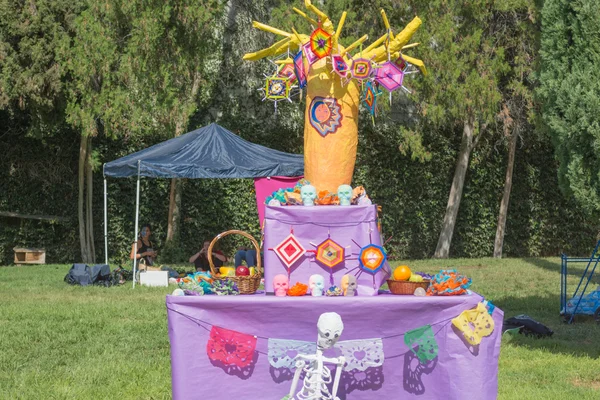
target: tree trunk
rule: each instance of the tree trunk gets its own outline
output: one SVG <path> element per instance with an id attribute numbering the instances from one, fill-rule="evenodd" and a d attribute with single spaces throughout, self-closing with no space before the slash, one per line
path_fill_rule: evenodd
<path id="1" fill-rule="evenodd" d="M 88 137 L 84 134 L 81 135 L 78 168 L 78 212 L 79 234 L 80 241 L 81 261 L 85 263 L 89 262 L 89 256 L 87 243 L 86 226 L 86 222 L 84 216 L 85 178 L 88 144 Z"/>
<path id="2" fill-rule="evenodd" d="M 474 130 L 474 124 L 470 121 L 465 121 L 463 129 L 462 139 L 452 184 L 442 228 L 435 253 L 433 258 L 448 258 L 454 229 L 460 204 L 462 197 L 465 179 L 471 153 L 476 144 L 473 140 Z"/>
<path id="3" fill-rule="evenodd" d="M 87 220 L 86 232 L 89 261 L 87 262 L 95 263 L 96 259 L 95 254 L 93 221 L 93 175 L 91 157 L 92 159 L 92 138 L 88 137 L 88 148 L 86 162 L 87 188 L 86 210 Z"/>
<path id="4" fill-rule="evenodd" d="M 182 184 L 181 179 L 173 178 L 171 181 L 171 188 L 170 190 L 168 219 L 167 236 L 166 241 L 171 242 L 174 238 L 178 236 L 180 229 L 180 216 L 182 192 Z M 180 136 L 183 132 L 183 123 L 179 122 L 176 124 L 175 137 Z"/>
<path id="5" fill-rule="evenodd" d="M 170 198 L 168 220 L 167 238 L 167 242 L 171 241 L 178 236 L 180 228 L 180 218 L 181 200 L 182 184 L 181 179 L 173 178 L 171 181 Z"/>
<path id="6" fill-rule="evenodd" d="M 167 242 L 171 242 L 179 234 L 182 191 L 183 182 L 179 179 L 173 178 L 171 182 L 170 198 L 168 215 Z M 175 123 L 175 137 L 182 135 L 187 126 L 189 117 L 195 109 L 196 99 L 200 86 L 201 80 L 201 76 L 199 72 L 195 72 L 193 76 L 191 88 L 187 102 L 182 107 L 182 111 Z"/>
<path id="7" fill-rule="evenodd" d="M 512 180 L 517 142 L 518 138 L 518 130 L 516 126 L 513 130 L 510 140 L 509 155 L 508 163 L 506 173 L 504 191 L 500 207 L 497 229 L 494 246 L 494 251 L 493 256 L 496 258 L 501 258 L 503 250 L 503 243 L 505 232 L 505 228 L 510 196 L 512 188 Z"/>

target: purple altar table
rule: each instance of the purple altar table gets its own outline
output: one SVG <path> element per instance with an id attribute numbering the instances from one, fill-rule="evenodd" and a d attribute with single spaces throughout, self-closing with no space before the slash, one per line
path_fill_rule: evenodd
<path id="1" fill-rule="evenodd" d="M 288 273 L 287 269 L 273 249 L 290 235 L 292 229 L 295 237 L 306 250 L 315 250 L 318 245 L 329 237 L 345 249 L 345 261 L 333 269 L 334 284 L 340 286 L 341 277 L 347 273 L 357 274 L 358 296 L 376 295 L 378 289 L 391 273 L 389 263 L 385 262 L 383 268 L 373 275 L 359 270 L 358 256 L 361 248 L 370 244 L 381 246 L 382 242 L 377 227 L 377 213 L 375 204 L 370 206 L 316 206 L 312 207 L 292 206 L 265 207 L 264 244 L 265 276 L 265 288 L 268 293 L 273 293 L 272 281 L 275 275 Z M 291 266 L 290 287 L 297 282 L 308 284 L 310 275 L 319 274 L 325 277 L 327 289 L 329 285 L 330 269 L 318 263 L 312 253 L 308 252 Z"/>
<path id="2" fill-rule="evenodd" d="M 469 346 L 450 321 L 465 310 L 474 308 L 482 298 L 478 295 L 446 297 L 424 297 L 383 295 L 359 297 L 277 297 L 257 294 L 245 296 L 166 296 L 171 354 L 173 399 L 280 400 L 289 392 L 293 371 L 286 368 L 275 368 L 270 364 L 268 354 L 268 338 L 317 341 L 316 323 L 321 313 L 335 311 L 342 317 L 344 328 L 340 341 L 375 338 L 383 338 L 384 360 L 382 366 L 343 372 L 338 395 L 341 400 L 380 399 L 495 399 L 497 395 L 497 380 L 503 312 L 497 307 L 493 314 L 495 329 L 491 335 L 483 338 L 478 347 Z M 207 344 L 212 326 L 256 336 L 256 348 L 249 366 L 242 368 L 210 360 L 207 354 Z M 404 332 L 431 324 L 439 348 L 438 357 L 422 365 L 404 343 Z"/>

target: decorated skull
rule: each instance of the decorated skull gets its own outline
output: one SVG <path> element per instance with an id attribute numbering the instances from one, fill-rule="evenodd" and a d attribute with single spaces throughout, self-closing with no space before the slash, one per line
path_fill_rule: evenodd
<path id="1" fill-rule="evenodd" d="M 273 287 L 275 295 L 275 296 L 282 297 L 286 296 L 289 288 L 289 281 L 287 275 L 281 274 L 277 274 L 273 279 Z"/>
<path id="2" fill-rule="evenodd" d="M 343 322 L 339 314 L 332 312 L 328 312 L 320 315 L 317 325 L 318 331 L 318 337 L 317 344 L 319 350 L 324 350 L 332 348 L 337 342 L 343 331 L 344 327 Z"/>
<path id="3" fill-rule="evenodd" d="M 304 206 L 314 206 L 314 202 L 317 196 L 315 187 L 311 185 L 304 185 L 301 189 L 301 196 L 303 203 Z"/>
<path id="4" fill-rule="evenodd" d="M 351 204 L 351 200 L 353 191 L 351 186 L 349 185 L 344 185 L 339 185 L 337 194 L 341 206 L 350 206 Z"/>
<path id="5" fill-rule="evenodd" d="M 355 276 L 346 274 L 342 277 L 341 282 L 341 287 L 344 294 L 344 296 L 354 296 L 356 291 L 357 285 L 357 281 Z"/>
<path id="6" fill-rule="evenodd" d="M 322 296 L 323 294 L 324 288 L 324 284 L 325 284 L 323 276 L 317 274 L 313 274 L 309 279 L 309 287 L 312 296 Z"/>

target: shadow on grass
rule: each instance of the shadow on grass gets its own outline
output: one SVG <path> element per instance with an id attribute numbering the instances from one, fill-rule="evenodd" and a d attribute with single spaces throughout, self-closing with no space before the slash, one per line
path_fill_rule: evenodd
<path id="1" fill-rule="evenodd" d="M 559 294 L 548 296 L 505 297 L 496 300 L 495 304 L 503 310 L 505 320 L 516 315 L 525 314 L 537 321 L 547 326 L 554 331 L 554 335 L 548 338 L 536 338 L 519 334 L 512 336 L 510 341 L 512 345 L 522 346 L 531 349 L 538 349 L 559 354 L 565 354 L 582 357 L 600 358 L 600 344 L 597 339 L 600 334 L 600 324 L 596 323 L 591 317 L 577 316 L 574 324 L 566 324 L 559 314 Z"/>
<path id="2" fill-rule="evenodd" d="M 550 271 L 560 275 L 561 271 L 561 264 L 560 260 L 555 262 L 544 259 L 538 258 L 524 258 L 523 261 L 536 267 Z M 580 262 L 576 263 L 570 263 L 568 266 L 567 274 L 573 276 L 580 278 L 583 274 L 584 271 L 587 266 L 587 262 Z M 600 277 L 600 262 L 594 274 L 594 276 L 590 284 L 594 283 L 598 284 Z M 594 266 L 593 262 L 590 267 L 590 272 Z"/>

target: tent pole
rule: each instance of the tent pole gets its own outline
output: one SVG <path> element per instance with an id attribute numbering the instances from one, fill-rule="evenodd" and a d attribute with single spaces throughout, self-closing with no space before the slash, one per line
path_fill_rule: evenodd
<path id="1" fill-rule="evenodd" d="M 107 229 L 107 183 L 106 176 L 104 176 L 104 234 L 105 256 L 105 264 L 109 265 L 108 264 L 108 250 Z"/>
<path id="2" fill-rule="evenodd" d="M 139 215 L 139 208 L 140 186 L 140 160 L 138 160 L 137 188 L 136 191 L 136 201 L 135 224 L 135 228 L 134 247 L 133 270 L 133 288 L 135 288 L 136 281 L 137 251 L 138 251 L 137 247 Z"/>

